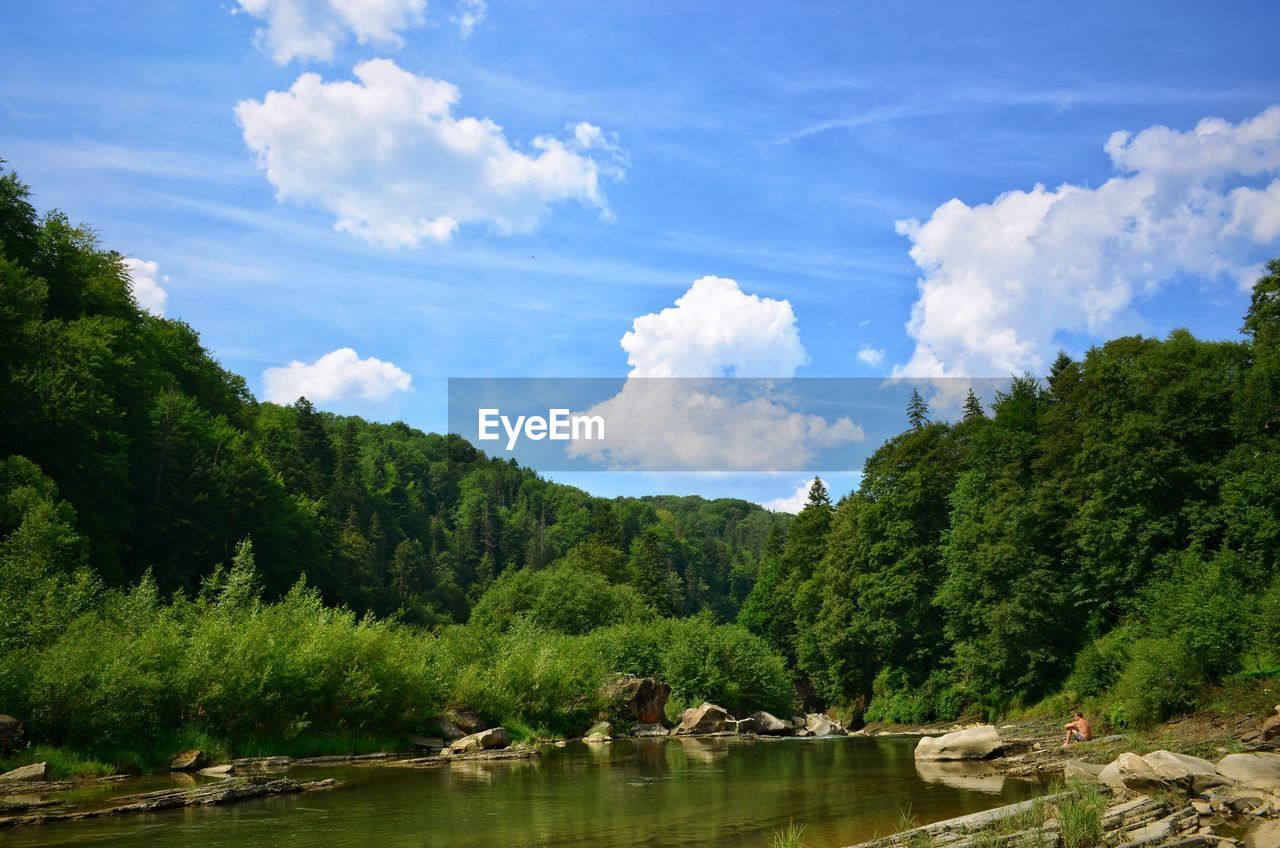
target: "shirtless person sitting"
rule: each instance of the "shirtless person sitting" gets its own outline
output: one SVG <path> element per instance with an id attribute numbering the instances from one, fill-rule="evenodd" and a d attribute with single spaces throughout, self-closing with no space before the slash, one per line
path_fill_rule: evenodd
<path id="1" fill-rule="evenodd" d="M 1062 726 L 1067 730 L 1067 735 L 1062 747 L 1065 748 L 1074 743 L 1088 741 L 1092 739 L 1091 727 L 1089 723 L 1081 712 L 1076 711 L 1074 720 Z"/>

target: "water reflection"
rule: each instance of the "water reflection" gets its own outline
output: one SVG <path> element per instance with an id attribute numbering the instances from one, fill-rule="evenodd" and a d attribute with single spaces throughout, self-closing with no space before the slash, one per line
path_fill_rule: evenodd
<path id="1" fill-rule="evenodd" d="M 915 768 L 917 775 L 926 782 L 940 784 L 958 789 L 993 794 L 1003 793 L 1006 779 L 1004 775 L 993 771 L 990 763 L 967 761 L 915 761 Z"/>
<path id="2" fill-rule="evenodd" d="M 1033 788 L 1012 779 L 1000 785 L 964 766 L 914 763 L 913 740 L 856 738 L 755 743 L 734 738 L 621 740 L 605 746 L 546 747 L 535 761 L 456 762 L 436 769 L 356 768 L 312 768 L 294 777 L 349 779 L 353 785 L 337 791 L 272 798 L 226 807 L 185 810 L 152 815 L 0 831 L 0 848 L 30 848 L 47 845 L 216 848 L 377 845 L 381 848 L 462 848 L 466 846 L 655 848 L 761 846 L 791 820 L 805 825 L 807 842 L 815 848 L 849 845 L 893 832 L 904 810 L 924 823 L 976 811 L 1027 796 Z M 170 777 L 153 779 L 172 787 Z"/>

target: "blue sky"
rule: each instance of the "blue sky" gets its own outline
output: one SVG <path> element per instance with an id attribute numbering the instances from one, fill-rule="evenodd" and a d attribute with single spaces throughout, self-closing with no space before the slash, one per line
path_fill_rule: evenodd
<path id="1" fill-rule="evenodd" d="M 321 407 L 444 430 L 447 377 L 620 376 L 633 369 L 620 343 L 637 318 L 670 308 L 701 278 L 714 275 L 767 302 L 786 302 L 804 355 L 781 376 L 1002 376 L 1124 331 L 1161 335 L 1182 325 L 1207 338 L 1235 337 L 1256 263 L 1280 253 L 1279 133 L 1280 71 L 1272 45 L 1280 14 L 1275 3 L 968 4 L 594 3 L 379 0 L 390 16 L 341 19 L 323 1 L 117 4 L 52 0 L 10 8 L 0 38 L 0 155 L 34 188 L 36 203 L 87 222 L 165 291 L 164 314 L 191 322 L 215 355 L 265 397 L 264 371 L 351 348 L 353 363 Z M 424 126 L 471 129 L 458 118 L 488 119 L 483 140 L 513 163 L 480 185 L 476 161 L 430 144 L 356 67 L 372 60 L 394 90 L 447 101 Z M 603 494 L 675 489 L 769 500 L 793 493 L 795 476 L 713 477 L 592 474 L 572 481 Z M 415 246 L 393 244 L 399 221 L 458 221 L 446 234 L 424 222 Z M 549 136 L 561 167 L 542 159 Z M 298 372 L 309 380 L 339 379 L 332 372 Z"/>

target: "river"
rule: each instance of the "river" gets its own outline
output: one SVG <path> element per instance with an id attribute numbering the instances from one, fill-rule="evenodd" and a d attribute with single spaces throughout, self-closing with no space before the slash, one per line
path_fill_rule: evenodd
<path id="1" fill-rule="evenodd" d="M 843 846 L 896 831 L 905 813 L 921 824 L 981 810 L 1031 796 L 1037 788 L 1025 782 L 980 776 L 963 764 L 915 764 L 912 738 L 854 738 L 768 741 L 727 738 L 619 741 L 604 746 L 547 747 L 538 761 L 456 763 L 438 769 L 414 770 L 380 767 L 294 768 L 289 775 L 301 779 L 336 777 L 352 782 L 343 789 L 250 801 L 235 805 L 48 825 L 0 832 L 0 848 L 27 846 L 148 846 L 216 848 L 235 846 L 353 846 L 457 848 L 464 846 L 536 846 L 632 848 L 674 846 L 766 847 L 774 831 L 793 821 L 805 825 L 805 839 L 812 848 Z"/>

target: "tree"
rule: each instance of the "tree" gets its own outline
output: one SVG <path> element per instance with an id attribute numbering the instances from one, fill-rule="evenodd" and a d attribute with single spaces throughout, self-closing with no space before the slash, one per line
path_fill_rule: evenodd
<path id="1" fill-rule="evenodd" d="M 913 429 L 919 430 L 926 426 L 929 422 L 928 414 L 929 408 L 917 389 L 913 387 L 907 410 L 908 421 Z"/>
<path id="2" fill-rule="evenodd" d="M 986 420 L 987 416 L 978 397 L 977 397 L 971 386 L 968 390 L 964 406 L 963 421 Z"/>

